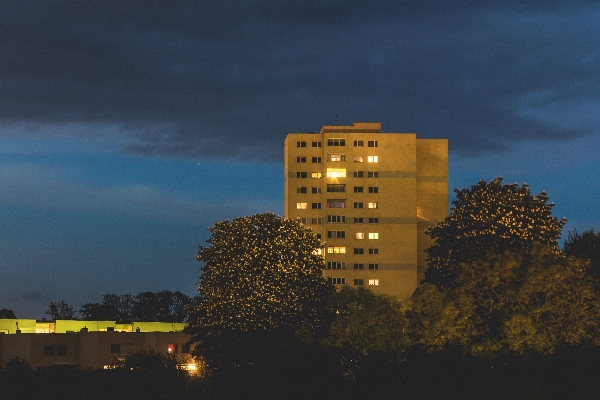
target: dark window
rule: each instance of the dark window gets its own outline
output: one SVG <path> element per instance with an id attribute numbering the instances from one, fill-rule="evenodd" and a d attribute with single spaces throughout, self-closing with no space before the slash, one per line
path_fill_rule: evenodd
<path id="1" fill-rule="evenodd" d="M 60 356 L 66 356 L 67 354 L 67 346 L 57 346 L 56 351 L 57 349 L 57 355 Z"/>
<path id="2" fill-rule="evenodd" d="M 378 141 L 368 141 L 368 147 L 378 147 Z"/>
<path id="3" fill-rule="evenodd" d="M 363 217 L 355 217 L 354 219 L 354 223 L 356 224 L 360 224 L 364 223 L 364 221 Z"/>
<path id="4" fill-rule="evenodd" d="M 369 270 L 378 270 L 378 264 L 376 263 L 372 264 L 369 264 Z"/>
<path id="5" fill-rule="evenodd" d="M 312 194 L 318 194 L 322 193 L 322 191 L 320 187 L 312 187 Z"/>
<path id="6" fill-rule="evenodd" d="M 327 207 L 330 208 L 345 208 L 345 200 L 336 200 L 330 199 L 328 200 L 327 201 Z"/>
<path id="7" fill-rule="evenodd" d="M 113 353 L 120 353 L 121 351 L 121 345 L 119 344 L 111 344 L 110 347 L 110 352 Z"/>
<path id="8" fill-rule="evenodd" d="M 322 239 L 322 234 L 318 233 L 317 232 L 316 237 L 319 241 L 320 240 Z"/>
<path id="9" fill-rule="evenodd" d="M 354 254 L 364 254 L 364 249 L 362 248 L 354 248 Z"/>
<path id="10" fill-rule="evenodd" d="M 357 178 L 363 178 L 364 176 L 364 171 L 354 171 L 354 177 Z"/>
<path id="11" fill-rule="evenodd" d="M 321 147 L 321 142 L 312 142 L 312 147 Z"/>
<path id="12" fill-rule="evenodd" d="M 328 220 L 328 223 L 345 223 L 346 221 L 346 217 L 344 216 L 333 215 L 329 215 L 327 216 Z"/>
<path id="13" fill-rule="evenodd" d="M 332 261 L 334 262 L 327 262 L 327 269 L 345 269 L 345 261 L 336 261 L 338 262 Z"/>
<path id="14" fill-rule="evenodd" d="M 354 141 L 354 146 L 358 147 L 362 147 L 364 146 L 363 141 Z"/>
<path id="15" fill-rule="evenodd" d="M 297 143 L 297 147 L 306 147 L 306 142 L 304 141 L 298 141 Z"/>
<path id="16" fill-rule="evenodd" d="M 360 209 L 364 208 L 364 206 L 363 202 L 355 202 L 354 204 L 354 208 L 358 208 Z"/>
<path id="17" fill-rule="evenodd" d="M 346 186 L 345 184 L 327 184 L 327 192 L 345 192 Z"/>
<path id="18" fill-rule="evenodd" d="M 328 139 L 328 146 L 345 146 L 345 139 Z"/>
<path id="19" fill-rule="evenodd" d="M 44 346 L 44 356 L 53 356 L 54 354 L 54 346 Z"/>
<path id="20" fill-rule="evenodd" d="M 334 277 L 332 278 L 328 278 L 329 283 L 334 284 L 346 284 L 346 278 L 344 277 L 340 278 L 338 277 Z"/>
<path id="21" fill-rule="evenodd" d="M 377 224 L 378 222 L 378 218 L 370 218 L 368 219 L 370 224 Z"/>
<path id="22" fill-rule="evenodd" d="M 297 220 L 299 222 L 302 224 L 307 224 L 307 218 L 304 218 L 298 217 Z"/>
<path id="23" fill-rule="evenodd" d="M 296 173 L 297 177 L 298 178 L 307 178 L 307 172 L 298 172 Z"/>
<path id="24" fill-rule="evenodd" d="M 312 206 L 311 204 L 312 209 L 321 209 L 321 203 L 312 203 Z"/>
<path id="25" fill-rule="evenodd" d="M 364 268 L 364 264 L 360 263 L 355 263 L 354 265 L 354 269 L 357 270 L 363 270 Z"/>
<path id="26" fill-rule="evenodd" d="M 372 171 L 374 172 L 369 171 L 368 173 L 368 177 L 371 178 L 378 178 L 378 172 L 376 171 Z"/>
<path id="27" fill-rule="evenodd" d="M 312 163 L 321 163 L 321 157 L 312 157 Z"/>
<path id="28" fill-rule="evenodd" d="M 364 285 L 364 280 L 362 279 L 354 279 L 354 285 Z"/>
<path id="29" fill-rule="evenodd" d="M 360 186 L 354 186 L 354 193 L 362 193 L 364 192 L 364 188 Z"/>
<path id="30" fill-rule="evenodd" d="M 297 157 L 297 162 L 300 163 L 306 163 L 306 157 Z"/>
<path id="31" fill-rule="evenodd" d="M 369 248 L 369 254 L 371 255 L 375 255 L 379 254 L 378 252 L 378 248 Z"/>
<path id="32" fill-rule="evenodd" d="M 323 223 L 323 219 L 321 218 L 311 218 L 311 224 L 321 224 Z"/>
<path id="33" fill-rule="evenodd" d="M 345 231 L 328 231 L 327 233 L 327 237 L 330 238 L 345 238 L 346 236 Z"/>
<path id="34" fill-rule="evenodd" d="M 297 189 L 297 193 L 305 193 L 303 194 L 307 193 L 307 187 L 298 187 Z"/>
<path id="35" fill-rule="evenodd" d="M 378 187 L 369 187 L 369 193 L 378 193 Z"/>

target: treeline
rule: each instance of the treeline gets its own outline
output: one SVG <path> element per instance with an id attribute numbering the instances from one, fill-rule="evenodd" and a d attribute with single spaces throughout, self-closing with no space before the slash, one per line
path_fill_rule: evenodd
<path id="1" fill-rule="evenodd" d="M 50 302 L 46 313 L 53 319 L 111 320 L 124 322 L 141 321 L 183 322 L 187 320 L 194 299 L 178 291 L 171 291 L 166 290 L 155 292 L 141 292 L 136 295 L 128 293 L 120 295 L 109 293 L 103 295 L 100 303 L 85 303 L 80 307 L 79 312 L 75 311 L 74 307 L 63 300 Z"/>

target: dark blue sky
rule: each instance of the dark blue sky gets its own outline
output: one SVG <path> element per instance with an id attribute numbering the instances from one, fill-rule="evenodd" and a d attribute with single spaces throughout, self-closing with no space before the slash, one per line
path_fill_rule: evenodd
<path id="1" fill-rule="evenodd" d="M 441 137 L 450 139 L 450 189 L 503 176 L 506 182 L 527 182 L 535 194 L 545 189 L 556 204 L 555 215 L 569 220 L 565 230 L 600 228 L 600 156 L 600 3 L 593 1 L 475 1 L 235 1 L 213 2 L 0 0 L 0 307 L 12 308 L 19 317 L 41 318 L 49 301 L 63 299 L 77 306 L 100 299 L 102 293 L 171 289 L 193 294 L 200 265 L 193 258 L 213 222 L 268 210 L 283 213 L 283 140 L 288 132 L 318 131 L 323 124 L 380 121 L 387 132 L 415 132 L 421 137 Z"/>

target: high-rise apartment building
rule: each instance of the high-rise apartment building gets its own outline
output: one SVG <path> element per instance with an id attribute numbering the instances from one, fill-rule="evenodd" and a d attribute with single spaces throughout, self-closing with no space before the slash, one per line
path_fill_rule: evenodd
<path id="1" fill-rule="evenodd" d="M 404 298 L 410 296 L 422 278 L 426 265 L 426 249 L 432 242 L 424 233 L 425 229 L 446 217 L 448 208 L 448 144 L 446 139 L 418 139 L 414 133 L 381 133 L 381 123 L 355 123 L 351 126 L 323 126 L 320 133 L 289 133 L 285 140 L 284 160 L 285 182 L 285 217 L 295 219 L 310 227 L 325 244 L 323 252 L 327 268 L 325 272 L 328 279 L 336 285 L 364 286 L 374 291 Z"/>

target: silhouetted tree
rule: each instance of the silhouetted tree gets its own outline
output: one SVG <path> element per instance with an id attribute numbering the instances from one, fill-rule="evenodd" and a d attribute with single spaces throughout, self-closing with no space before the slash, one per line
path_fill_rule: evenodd
<path id="1" fill-rule="evenodd" d="M 21 374 L 33 372 L 28 361 L 24 359 L 20 359 L 17 355 L 15 357 L 9 360 L 6 364 L 6 371 L 10 373 L 16 373 Z"/>
<path id="2" fill-rule="evenodd" d="M 596 283 L 599 287 L 600 273 L 600 232 L 595 232 L 593 228 L 580 234 L 575 230 L 569 233 L 564 245 L 564 253 L 567 255 L 582 259 L 586 259 L 590 261 L 590 267 L 589 271 L 597 281 Z"/>
<path id="3" fill-rule="evenodd" d="M 9 319 L 16 319 L 16 317 L 13 311 L 5 308 L 1 309 L 0 310 L 0 318 Z"/>
<path id="4" fill-rule="evenodd" d="M 178 291 L 173 292 L 165 290 L 157 292 L 142 292 L 135 296 L 133 311 L 134 319 L 141 321 L 155 321 L 178 322 L 186 321 L 193 301 L 190 297 Z"/>
<path id="5" fill-rule="evenodd" d="M 54 302 L 50 302 L 46 314 L 48 315 L 54 320 L 61 319 L 63 320 L 76 319 L 77 317 L 74 307 L 63 300 Z"/>

